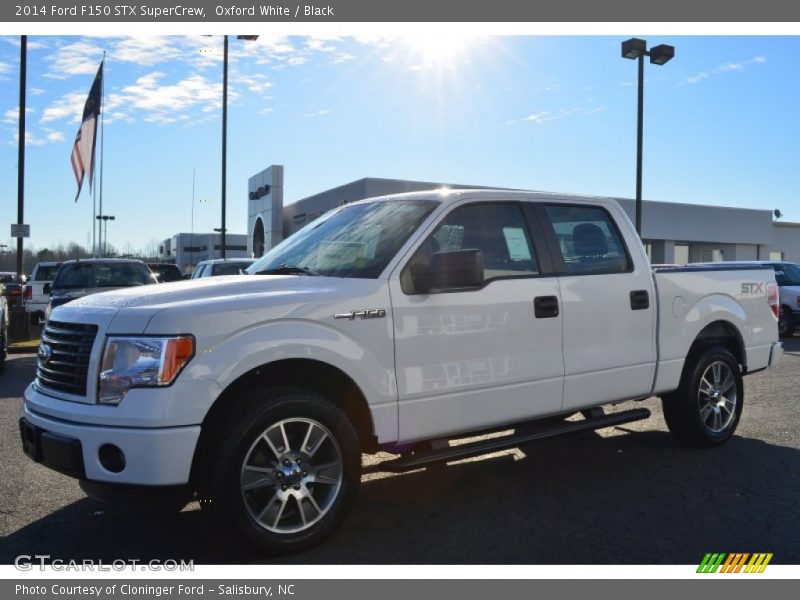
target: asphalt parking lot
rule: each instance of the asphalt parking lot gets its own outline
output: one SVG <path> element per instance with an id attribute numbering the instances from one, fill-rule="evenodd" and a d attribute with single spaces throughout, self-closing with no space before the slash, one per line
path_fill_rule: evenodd
<path id="1" fill-rule="evenodd" d="M 280 558 L 255 557 L 208 527 L 196 506 L 191 505 L 178 516 L 163 517 L 110 509 L 86 497 L 75 481 L 34 464 L 21 453 L 17 423 L 23 390 L 34 374 L 35 355 L 10 356 L 6 373 L 0 377 L 0 534 L 0 563 L 9 564 L 20 554 L 48 554 L 54 559 L 192 559 L 199 564 L 249 563 L 434 564 L 582 564 L 698 564 L 706 552 L 774 552 L 773 563 L 800 563 L 800 420 L 797 409 L 800 368 L 800 337 L 785 342 L 786 354 L 778 368 L 747 377 L 745 411 L 736 437 L 724 447 L 705 451 L 685 449 L 675 443 L 666 430 L 657 399 L 641 403 L 653 411 L 653 418 L 611 429 L 564 438 L 486 458 L 411 473 L 365 480 L 357 505 L 342 528 L 324 544 L 306 553 Z"/>

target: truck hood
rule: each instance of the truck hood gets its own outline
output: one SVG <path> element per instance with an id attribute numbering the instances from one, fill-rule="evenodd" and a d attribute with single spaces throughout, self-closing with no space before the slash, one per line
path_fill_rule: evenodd
<path id="1" fill-rule="evenodd" d="M 85 296 L 55 309 L 52 316 L 53 320 L 84 320 L 87 314 L 115 312 L 107 333 L 194 333 L 200 328 L 206 330 L 215 329 L 216 321 L 225 321 L 229 324 L 246 314 L 249 321 L 256 322 L 280 318 L 302 318 L 323 306 L 343 301 L 361 309 L 358 298 L 372 295 L 385 281 L 312 276 L 280 275 L 232 275 L 122 289 Z"/>

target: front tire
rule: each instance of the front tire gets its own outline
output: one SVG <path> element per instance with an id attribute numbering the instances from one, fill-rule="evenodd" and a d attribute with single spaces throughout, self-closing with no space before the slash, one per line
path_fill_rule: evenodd
<path id="1" fill-rule="evenodd" d="M 344 413 L 324 396 L 312 391 L 293 388 L 276 388 L 248 392 L 233 401 L 213 427 L 206 448 L 208 460 L 200 490 L 201 504 L 219 524 L 256 550 L 276 554 L 296 552 L 316 544 L 329 535 L 341 524 L 354 502 L 360 481 L 361 454 L 356 430 Z"/>
<path id="2" fill-rule="evenodd" d="M 741 373 L 738 362 L 729 350 L 718 345 L 693 351 L 688 357 L 678 390 L 662 397 L 664 415 L 669 430 L 674 437 L 684 444 L 695 447 L 714 447 L 726 442 L 734 433 L 739 422 L 744 402 L 744 391 Z"/>

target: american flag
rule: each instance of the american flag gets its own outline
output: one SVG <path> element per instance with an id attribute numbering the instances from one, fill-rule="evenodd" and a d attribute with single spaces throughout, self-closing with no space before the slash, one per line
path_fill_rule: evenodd
<path id="1" fill-rule="evenodd" d="M 88 173 L 90 191 L 93 185 L 94 165 L 94 158 L 97 134 L 97 121 L 101 110 L 102 94 L 103 62 L 102 60 L 84 107 L 82 122 L 77 134 L 71 155 L 71 161 L 78 188 L 75 200 L 77 202 L 83 184 L 84 176 Z"/>

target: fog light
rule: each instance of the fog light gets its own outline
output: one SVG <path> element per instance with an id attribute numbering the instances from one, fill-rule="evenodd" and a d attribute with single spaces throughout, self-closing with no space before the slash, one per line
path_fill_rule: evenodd
<path id="1" fill-rule="evenodd" d="M 113 473 L 118 473 L 124 470 L 126 463 L 124 454 L 120 448 L 112 444 L 105 444 L 100 447 L 98 454 L 98 457 L 101 464 L 105 469 Z"/>

